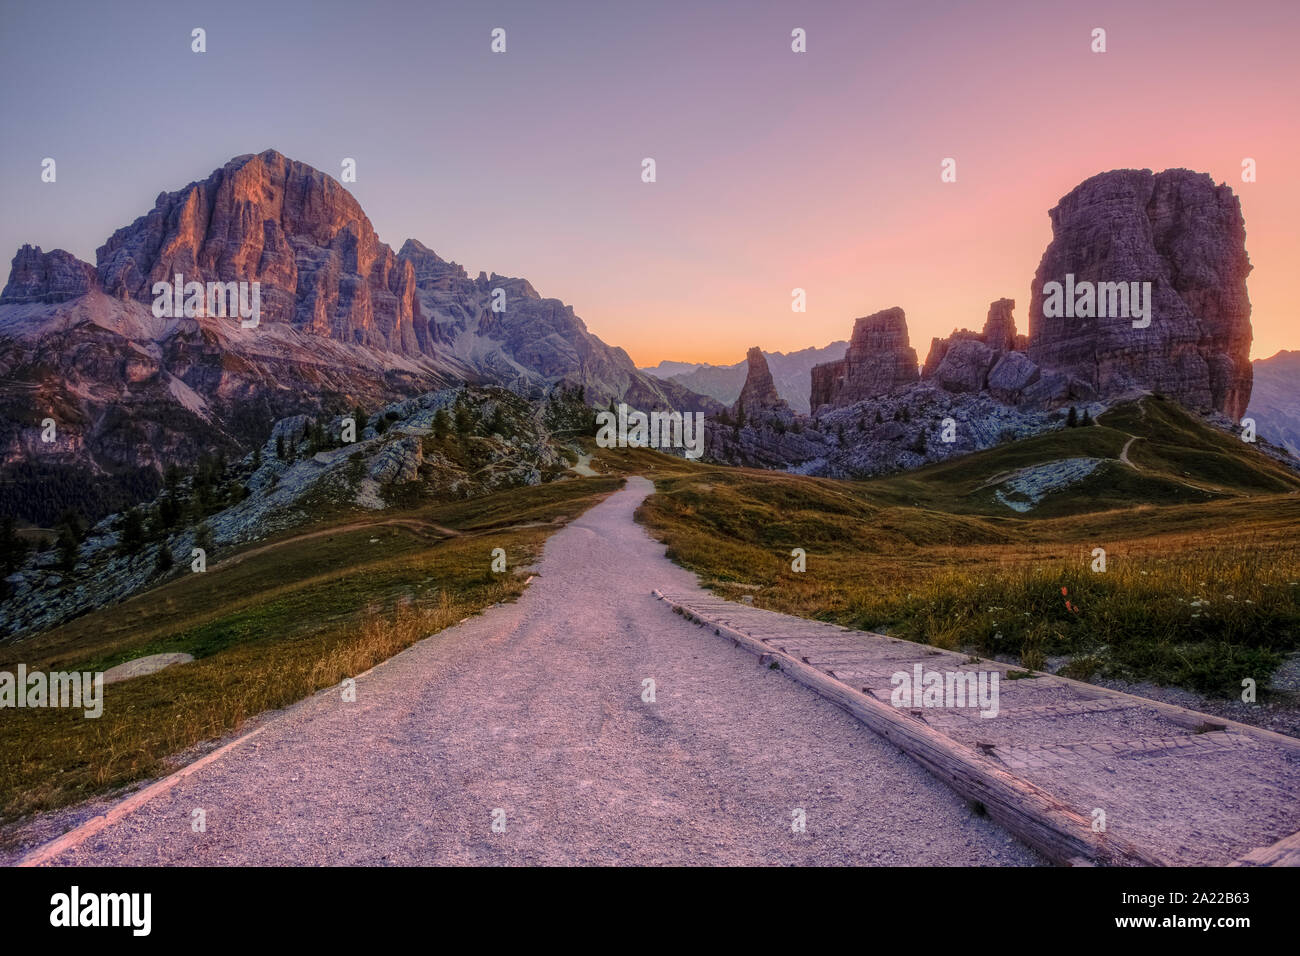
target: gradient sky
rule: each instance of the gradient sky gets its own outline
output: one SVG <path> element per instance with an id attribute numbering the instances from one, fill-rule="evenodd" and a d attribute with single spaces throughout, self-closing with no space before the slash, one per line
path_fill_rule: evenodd
<path id="1" fill-rule="evenodd" d="M 1051 234 L 1047 210 L 1078 182 L 1108 168 L 1186 166 L 1227 182 L 1243 198 L 1257 358 L 1300 345 L 1296 303 L 1300 301 L 1300 2 L 924 2 L 409 2 L 0 2 L 0 259 L 26 241 L 89 259 L 111 232 L 150 210 L 157 194 L 205 177 L 235 155 L 273 148 L 339 177 L 342 157 L 358 159 L 356 194 L 383 240 L 396 248 L 411 236 L 468 268 L 526 277 L 540 292 L 571 303 L 590 329 L 644 365 L 667 359 L 735 363 L 751 344 L 784 352 L 848 337 L 854 317 L 901 305 L 922 359 L 932 336 L 981 325 L 990 300 L 1009 295 L 1025 332 L 1030 280 Z M 950 155 L 958 162 L 958 182 L 941 184 L 938 163 Z M 1246 155 L 1258 161 L 1258 183 L 1242 184 L 1239 164 Z M 58 183 L 40 183 L 40 161 L 48 155 L 58 162 Z M 489 32 L 507 29 L 508 53 L 489 53 Z M 807 29 L 808 53 L 790 53 L 790 30 Z M 807 289 L 808 313 L 790 312 L 790 290 Z M 190 52 L 190 30 L 206 28 L 208 53 Z M 1108 53 L 1090 53 L 1090 32 L 1107 29 Z M 639 164 L 656 158 L 659 182 L 642 184 Z"/>

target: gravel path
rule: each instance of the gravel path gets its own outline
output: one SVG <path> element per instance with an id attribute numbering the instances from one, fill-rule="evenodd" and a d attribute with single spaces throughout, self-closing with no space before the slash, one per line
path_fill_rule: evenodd
<path id="1" fill-rule="evenodd" d="M 54 861 L 75 864 L 1037 864 L 1042 860 L 844 712 L 728 643 L 679 618 L 649 594 L 655 587 L 694 592 L 694 576 L 672 565 L 632 517 L 652 485 L 634 477 L 626 487 L 550 538 L 533 584 L 516 604 L 500 606 L 416 645 L 357 680 L 357 702 L 346 704 L 332 688 L 276 716 L 252 739 Z M 192 832 L 192 809 L 206 811 L 206 832 Z M 644 679 L 655 680 L 656 703 L 642 702 Z M 792 833 L 792 812 L 806 813 L 806 833 Z M 505 832 L 492 831 L 496 809 L 504 810 Z"/>

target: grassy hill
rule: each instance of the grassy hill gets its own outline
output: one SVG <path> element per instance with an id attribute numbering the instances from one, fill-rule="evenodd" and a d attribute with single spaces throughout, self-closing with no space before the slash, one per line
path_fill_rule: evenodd
<path id="1" fill-rule="evenodd" d="M 1018 661 L 1036 670 L 1050 661 L 1075 677 L 1114 676 L 1154 680 L 1227 696 L 1239 694 L 1242 677 L 1256 678 L 1261 688 L 1300 636 L 1300 477 L 1262 452 L 1160 400 L 1148 399 L 1108 411 L 1095 425 L 1065 429 L 902 474 L 856 483 L 694 463 L 646 450 L 603 450 L 580 438 L 599 476 L 520 487 L 462 500 L 433 500 L 413 486 L 373 512 L 326 502 L 309 510 L 314 520 L 221 554 L 204 574 L 181 573 L 150 590 L 32 637 L 0 644 L 0 669 L 99 670 L 149 654 L 184 651 L 196 660 L 108 687 L 104 716 L 92 721 L 62 708 L 7 710 L 0 745 L 0 818 L 68 803 L 163 771 L 170 756 L 234 730 L 247 719 L 354 676 L 419 639 L 522 591 L 525 578 L 515 573 L 535 559 L 548 534 L 619 486 L 621 474 L 645 474 L 657 484 L 638 517 L 669 546 L 669 555 L 733 600 L 750 595 L 756 605 Z M 495 546 L 507 550 L 510 572 L 493 574 L 488 560 Z M 425 443 L 451 461 L 453 441 L 431 437 Z M 791 571 L 791 549 L 807 551 L 807 571 Z M 1106 549 L 1106 571 L 1093 572 L 1094 548 Z"/>
<path id="2" fill-rule="evenodd" d="M 1254 678 L 1262 692 L 1271 674 L 1300 641 L 1300 476 L 1268 455 L 1160 399 L 1148 398 L 1103 413 L 1095 425 L 1063 429 L 906 473 L 868 481 L 846 482 L 743 469 L 666 463 L 639 518 L 669 546 L 669 555 L 732 600 L 749 594 L 756 605 L 977 653 L 1014 659 L 1034 670 L 1050 664 L 1081 679 L 1106 676 L 1177 685 L 1224 697 L 1240 695 L 1242 678 Z M 791 550 L 807 552 L 807 571 L 793 572 Z M 1105 551 L 1105 571 L 1095 571 L 1096 548 Z"/>
<path id="3" fill-rule="evenodd" d="M 21 661 L 32 671 L 96 671 L 146 655 L 185 651 L 196 660 L 106 687 L 103 716 L 86 720 L 79 709 L 6 709 L 0 745 L 0 820 L 58 806 L 165 771 L 165 759 L 197 743 L 223 736 L 257 713 L 287 705 L 363 671 L 417 641 L 491 605 L 518 597 L 527 578 L 519 572 L 536 558 L 549 534 L 620 486 L 616 477 L 561 480 L 466 500 L 358 513 L 329 512 L 330 516 L 234 552 L 201 574 L 187 573 L 132 598 L 17 643 L 0 644 L 0 670 L 11 670 Z M 499 546 L 507 552 L 507 572 L 491 572 L 491 551 Z"/>

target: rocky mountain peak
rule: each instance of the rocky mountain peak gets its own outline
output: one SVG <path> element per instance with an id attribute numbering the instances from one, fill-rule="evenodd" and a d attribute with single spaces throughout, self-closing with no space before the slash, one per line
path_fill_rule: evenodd
<path id="1" fill-rule="evenodd" d="M 399 257 L 407 259 L 427 265 L 448 265 L 448 263 L 420 241 L 409 237 L 404 243 L 399 252 Z"/>
<path id="2" fill-rule="evenodd" d="M 1016 328 L 1013 314 L 1015 300 L 1007 298 L 1002 298 L 991 303 L 982 333 L 982 341 L 992 348 L 1005 351 L 1010 351 L 1016 349 Z"/>
<path id="3" fill-rule="evenodd" d="M 262 323 L 288 323 L 297 329 L 339 340 L 409 355 L 428 353 L 432 340 L 416 299 L 414 269 L 380 241 L 356 199 L 339 183 L 322 172 L 270 150 L 237 157 L 208 177 L 174 192 L 160 194 L 152 211 L 114 234 L 97 251 L 99 281 L 108 295 L 151 303 L 153 283 L 181 274 L 186 282 L 259 282 Z"/>
<path id="4" fill-rule="evenodd" d="M 42 446 L 36 429 L 0 429 L 0 455 L 7 461 L 39 460 L 43 469 L 0 483 L 0 501 L 10 513 L 51 521 L 68 505 L 95 516 L 152 490 L 167 464 L 190 464 L 203 452 L 248 450 L 276 419 L 392 401 L 458 381 L 502 385 L 528 396 L 544 396 L 560 380 L 579 386 L 588 401 L 603 405 L 614 397 L 640 409 L 721 410 L 718 402 L 639 372 L 627 354 L 592 335 L 569 305 L 541 296 L 527 280 L 480 271 L 477 279 L 412 238 L 398 254 L 380 240 L 357 200 L 334 178 L 272 150 L 240 156 L 184 188 L 159 194 L 151 210 L 108 238 L 98 251 L 96 268 L 60 250 L 19 249 L 0 307 L 0 365 L 8 375 L 41 383 L 51 407 L 66 408 L 57 451 Z M 151 314 L 156 281 L 174 282 L 177 274 L 187 283 L 259 283 L 260 314 L 255 329 L 223 316 L 202 314 L 160 320 Z M 27 391 L 0 394 L 0 420 L 23 422 L 31 416 Z"/>
<path id="5" fill-rule="evenodd" d="M 744 418 L 751 419 L 775 412 L 782 413 L 791 413 L 789 405 L 779 395 L 766 358 L 762 351 L 756 346 L 749 349 L 747 353 L 747 376 L 740 395 L 731 410 L 734 417 L 743 411 Z"/>
<path id="6" fill-rule="evenodd" d="M 842 360 L 815 366 L 812 371 L 812 388 L 810 403 L 814 411 L 824 405 L 839 407 L 865 399 L 881 396 L 914 383 L 919 379 L 917 356 L 909 342 L 905 314 L 901 308 L 893 307 L 856 320 L 846 355 Z"/>
<path id="7" fill-rule="evenodd" d="M 1162 393 L 1197 411 L 1217 411 L 1238 419 L 1249 403 L 1252 375 L 1249 353 L 1252 336 L 1246 279 L 1252 267 L 1247 256 L 1240 201 L 1227 185 L 1216 185 L 1209 175 L 1179 168 L 1162 171 L 1124 169 L 1093 176 L 1069 192 L 1050 213 L 1053 234 L 1031 286 L 1028 356 L 1040 365 L 1059 369 L 1087 383 L 1100 394 L 1116 394 L 1136 388 Z M 1062 315 L 1057 308 L 1047 309 L 1045 286 L 1050 282 L 1079 284 L 1150 284 L 1149 319 L 1133 316 L 1134 308 L 1101 311 L 1101 295 L 1094 306 Z"/>
<path id="8" fill-rule="evenodd" d="M 12 260 L 10 277 L 0 296 L 0 304 L 43 303 L 58 303 L 98 290 L 100 285 L 94 267 L 62 249 L 56 249 L 46 253 L 38 246 L 22 245 Z"/>

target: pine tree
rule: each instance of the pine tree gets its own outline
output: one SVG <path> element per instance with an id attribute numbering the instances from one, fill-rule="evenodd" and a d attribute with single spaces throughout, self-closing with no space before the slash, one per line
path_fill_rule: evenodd
<path id="1" fill-rule="evenodd" d="M 24 559 L 28 550 L 28 545 L 26 541 L 17 535 L 14 517 L 6 515 L 0 521 L 0 563 L 3 567 L 6 576 L 13 573 Z"/>
<path id="2" fill-rule="evenodd" d="M 61 524 L 59 530 L 56 546 L 59 553 L 58 567 L 64 574 L 71 573 L 74 569 L 77 562 L 79 546 L 74 530 L 65 524 Z"/>
<path id="3" fill-rule="evenodd" d="M 73 539 L 78 544 L 84 540 L 87 530 L 86 524 L 79 513 L 74 509 L 64 509 L 55 528 L 67 528 Z"/>
<path id="4" fill-rule="evenodd" d="M 206 522 L 202 522 L 195 529 L 194 547 L 204 550 L 205 554 L 211 551 L 213 545 L 211 528 Z"/>
<path id="5" fill-rule="evenodd" d="M 467 436 L 471 431 L 473 424 L 472 414 L 466 405 L 458 403 L 455 410 L 454 421 L 456 432 L 462 436 Z"/>
<path id="6" fill-rule="evenodd" d="M 1076 407 L 1071 406 L 1068 413 L 1066 424 L 1066 426 L 1072 428 L 1078 426 L 1078 417 Z"/>
<path id="7" fill-rule="evenodd" d="M 126 511 L 122 519 L 119 548 L 122 554 L 133 555 L 139 552 L 145 541 L 143 519 L 137 508 L 133 507 Z"/>

